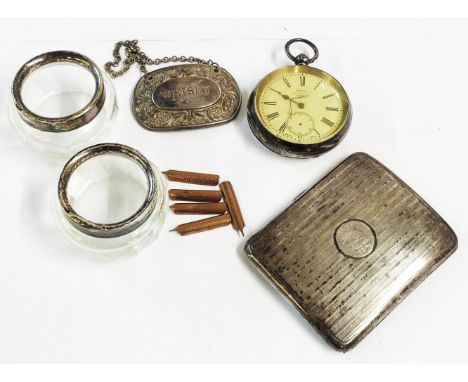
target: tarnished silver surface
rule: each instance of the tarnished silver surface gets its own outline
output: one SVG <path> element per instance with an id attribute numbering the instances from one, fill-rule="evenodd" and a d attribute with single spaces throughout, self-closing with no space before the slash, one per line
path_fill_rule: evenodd
<path id="1" fill-rule="evenodd" d="M 309 65 L 317 60 L 319 56 L 319 51 L 316 45 L 309 40 L 302 38 L 294 38 L 290 40 L 285 44 L 285 50 L 288 57 L 297 65 Z M 313 57 L 310 58 L 306 55 L 302 53 L 296 56 L 293 55 L 290 50 L 291 45 L 295 43 L 303 43 L 307 45 L 312 49 L 314 53 Z"/>
<path id="2" fill-rule="evenodd" d="M 139 80 L 134 90 L 133 111 L 136 118 L 143 126 L 151 130 L 170 130 L 201 127 L 225 123 L 235 118 L 239 110 L 241 102 L 241 94 L 237 84 L 232 76 L 224 69 L 213 65 L 203 64 L 187 64 L 163 68 L 146 74 Z"/>
<path id="3" fill-rule="evenodd" d="M 105 91 L 102 73 L 96 64 L 89 58 L 81 54 L 70 51 L 55 51 L 42 54 L 31 59 L 22 66 L 16 75 L 13 82 L 12 89 L 13 96 L 16 108 L 21 118 L 29 125 L 39 130 L 47 132 L 64 132 L 76 129 L 92 121 L 98 114 L 104 105 L 105 99 Z M 96 87 L 95 93 L 89 103 L 80 110 L 70 115 L 63 117 L 50 117 L 38 115 L 30 110 L 24 103 L 22 96 L 22 88 L 25 81 L 30 74 L 41 67 L 54 63 L 67 63 L 79 65 L 89 71 L 93 76 L 95 81 Z"/>
<path id="4" fill-rule="evenodd" d="M 211 59 L 206 60 L 191 56 L 166 56 L 162 58 L 149 58 L 140 48 L 136 39 L 116 42 L 113 52 L 113 60 L 105 63 L 105 70 L 114 78 L 121 76 L 128 71 L 133 64 L 139 64 L 141 72 L 146 74 L 138 81 L 134 91 L 133 104 L 133 111 L 136 119 L 145 128 L 156 131 L 166 131 L 211 126 L 229 122 L 237 116 L 241 103 L 241 93 L 235 80 L 228 72 Z M 173 63 L 178 62 L 189 64 L 172 66 L 157 70 L 148 73 L 146 66 Z M 123 50 L 124 59 L 120 51 Z"/>
<path id="5" fill-rule="evenodd" d="M 88 147 L 75 155 L 65 164 L 60 177 L 58 185 L 58 194 L 60 203 L 67 219 L 78 230 L 90 236 L 104 238 L 109 238 L 121 236 L 131 232 L 143 224 L 148 218 L 154 210 L 157 199 L 156 181 L 154 173 L 150 163 L 143 155 L 133 148 L 121 144 L 111 143 L 104 143 Z M 101 155 L 117 155 L 128 158 L 138 164 L 144 172 L 147 182 L 147 195 L 141 207 L 130 217 L 122 221 L 108 224 L 96 223 L 88 220 L 79 215 L 72 207 L 69 200 L 67 190 L 69 181 L 76 168 L 86 161 L 92 158 Z"/>
<path id="6" fill-rule="evenodd" d="M 337 79 L 322 70 L 308 66 L 320 56 L 317 46 L 309 40 L 302 38 L 295 38 L 288 41 L 285 46 L 286 55 L 296 64 L 292 66 L 287 66 L 271 72 L 261 80 L 251 94 L 247 104 L 247 119 L 252 132 L 263 145 L 272 151 L 280 155 L 293 158 L 309 158 L 316 157 L 334 148 L 344 138 L 348 131 L 351 123 L 353 113 L 351 103 L 347 94 L 343 87 Z M 274 132 L 265 124 L 260 107 L 260 96 L 266 87 L 280 94 L 282 98 L 294 102 L 303 109 L 305 105 L 293 100 L 313 94 L 318 86 L 323 83 L 332 84 L 332 88 L 338 93 L 343 101 L 344 118 L 340 122 L 338 131 L 324 140 L 320 140 L 314 143 L 305 143 L 300 139 L 293 140 L 284 138 L 283 134 L 278 135 L 278 131 Z M 291 73 L 301 73 L 311 75 L 321 80 L 308 95 L 302 91 L 291 94 L 282 93 L 270 87 L 270 83 L 276 78 L 286 76 Z M 291 52 L 290 48 L 293 43 L 302 43 L 312 48 L 314 55 L 310 57 L 303 53 L 294 56 Z M 310 131 L 314 130 L 316 126 L 312 118 L 309 118 L 307 124 Z M 285 129 L 292 116 L 302 114 L 297 112 L 293 114 L 290 107 L 290 114 L 284 123 Z M 316 102 L 312 110 L 319 110 L 320 106 Z M 288 88 L 292 87 L 286 79 Z M 304 81 L 302 86 L 306 86 Z"/>
<path id="7" fill-rule="evenodd" d="M 170 79 L 157 86 L 153 93 L 153 102 L 158 108 L 168 110 L 179 110 L 205 108 L 210 106 L 217 102 L 221 95 L 221 90 L 218 84 L 209 79 L 195 76 L 179 77 Z"/>
<path id="8" fill-rule="evenodd" d="M 443 219 L 419 196 L 393 173 L 367 154 L 358 153 L 349 157 L 318 183 L 295 200 L 291 206 L 247 242 L 246 251 L 252 261 L 290 300 L 311 324 L 333 345 L 343 351 L 348 350 L 361 340 L 421 282 L 449 256 L 458 247 L 456 235 Z"/>

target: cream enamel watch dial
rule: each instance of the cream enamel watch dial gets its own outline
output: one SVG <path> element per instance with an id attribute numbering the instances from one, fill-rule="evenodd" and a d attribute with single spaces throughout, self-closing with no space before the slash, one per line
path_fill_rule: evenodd
<path id="1" fill-rule="evenodd" d="M 250 97 L 248 109 L 248 117 L 251 128 L 255 135 L 265 146 L 282 155 L 293 157 L 313 157 L 331 149 L 338 143 L 345 134 L 351 121 L 351 106 L 345 91 L 339 82 L 327 73 L 321 70 L 302 64 L 278 69 L 267 75 L 259 84 Z M 295 58 L 307 63 L 309 59 L 302 54 Z"/>

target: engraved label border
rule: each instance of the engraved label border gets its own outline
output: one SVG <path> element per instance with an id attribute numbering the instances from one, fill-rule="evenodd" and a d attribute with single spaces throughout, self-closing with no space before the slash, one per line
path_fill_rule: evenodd
<path id="1" fill-rule="evenodd" d="M 238 86 L 233 77 L 224 68 L 203 64 L 185 64 L 159 69 L 146 74 L 139 80 L 134 90 L 133 105 L 133 110 L 136 120 L 144 127 L 151 130 L 171 130 L 204 127 L 228 122 L 236 117 L 241 105 L 241 94 Z M 190 76 L 207 79 L 218 85 L 221 93 L 219 99 L 210 106 L 192 109 L 175 110 L 161 109 L 153 102 L 153 94 L 158 86 L 171 79 L 180 78 Z"/>

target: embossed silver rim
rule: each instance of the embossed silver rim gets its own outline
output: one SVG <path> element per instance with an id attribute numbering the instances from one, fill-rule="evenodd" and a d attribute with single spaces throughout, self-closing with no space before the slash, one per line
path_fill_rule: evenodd
<path id="1" fill-rule="evenodd" d="M 12 89 L 13 97 L 18 112 L 23 121 L 32 127 L 45 132 L 65 132 L 73 130 L 85 125 L 92 121 L 98 114 L 104 105 L 105 99 L 105 91 L 103 77 L 99 68 L 94 62 L 84 55 L 75 52 L 67 51 L 55 51 L 42 54 L 31 59 L 22 66 L 14 78 Z M 93 76 L 96 86 L 95 93 L 88 104 L 78 111 L 70 115 L 56 118 L 38 115 L 30 110 L 25 104 L 22 97 L 22 89 L 25 81 L 31 73 L 44 66 L 54 63 L 69 63 L 78 65 L 89 71 Z"/>
<path id="2" fill-rule="evenodd" d="M 105 143 L 92 146 L 85 149 L 76 154 L 65 164 L 60 177 L 58 185 L 58 193 L 59 201 L 67 219 L 76 229 L 90 236 L 102 238 L 109 238 L 118 237 L 131 232 L 142 225 L 149 217 L 155 208 L 157 197 L 156 181 L 154 172 L 150 163 L 143 155 L 136 150 L 128 146 L 114 143 Z M 68 184 L 73 173 L 81 164 L 94 157 L 102 155 L 118 155 L 129 159 L 138 164 L 143 171 L 145 175 L 147 183 L 147 195 L 141 207 L 132 215 L 128 218 L 119 222 L 107 224 L 92 222 L 79 215 L 72 207 L 69 201 L 68 194 Z"/>

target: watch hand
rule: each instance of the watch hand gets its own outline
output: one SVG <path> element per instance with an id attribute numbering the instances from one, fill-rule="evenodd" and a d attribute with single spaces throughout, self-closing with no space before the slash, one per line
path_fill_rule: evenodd
<path id="1" fill-rule="evenodd" d="M 281 95 L 283 99 L 289 100 L 290 98 L 290 97 L 270 87 L 269 88 L 269 89 Z"/>
<path id="2" fill-rule="evenodd" d="M 303 102 L 298 102 L 294 100 L 302 98 L 307 97 L 310 95 L 301 95 L 303 96 L 293 97 L 295 98 L 290 98 L 291 101 L 295 102 L 300 109 L 303 109 L 305 105 Z"/>
<path id="3" fill-rule="evenodd" d="M 287 95 L 283 94 L 280 92 L 270 87 L 269 89 L 279 94 L 283 99 L 292 101 L 297 104 L 300 109 L 303 109 L 304 107 L 304 103 L 295 101 L 295 99 L 303 98 L 308 96 L 309 95 L 305 95 L 297 97 L 291 98 Z"/>
<path id="4" fill-rule="evenodd" d="M 294 102 L 300 109 L 303 109 L 305 105 L 303 102 L 298 102 L 294 100 L 296 99 L 290 98 L 290 101 Z M 295 97 L 298 98 L 303 98 L 301 97 Z"/>
<path id="5" fill-rule="evenodd" d="M 303 102 L 297 102 L 292 99 L 289 100 L 293 102 L 301 109 L 303 109 L 305 105 Z"/>
<path id="6" fill-rule="evenodd" d="M 308 94 L 306 95 L 305 95 L 300 96 L 296 97 L 290 99 L 293 100 L 301 98 L 307 97 L 310 95 Z"/>

